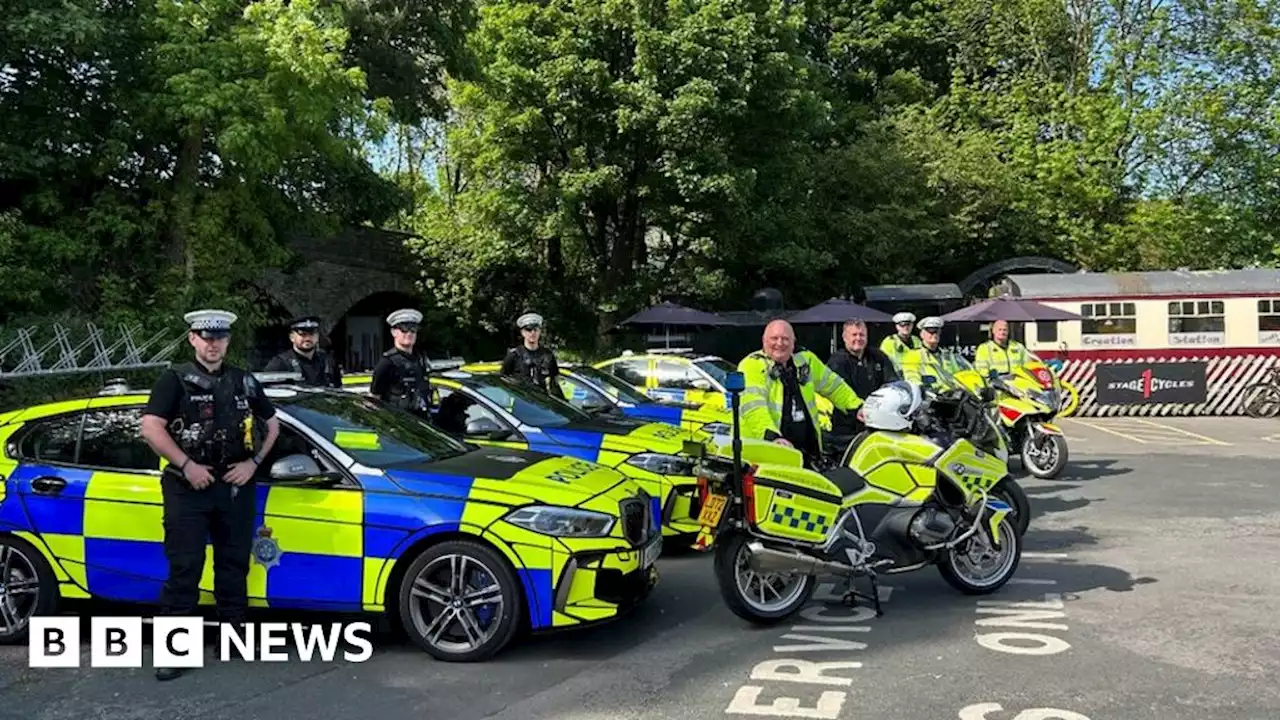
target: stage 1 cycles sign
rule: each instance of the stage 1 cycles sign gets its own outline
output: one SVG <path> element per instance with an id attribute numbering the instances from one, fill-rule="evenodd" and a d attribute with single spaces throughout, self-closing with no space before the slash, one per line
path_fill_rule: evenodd
<path id="1" fill-rule="evenodd" d="M 1205 403 L 1207 399 L 1206 363 L 1202 361 L 1188 362 L 1156 363 L 1137 362 L 1133 363 L 1100 363 L 1095 366 L 1095 375 L 1098 405 L 1160 404 L 1164 403 L 1193 404 Z"/>

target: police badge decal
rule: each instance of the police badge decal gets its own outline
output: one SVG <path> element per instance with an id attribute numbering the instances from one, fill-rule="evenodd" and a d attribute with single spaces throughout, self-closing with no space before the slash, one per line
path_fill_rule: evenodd
<path id="1" fill-rule="evenodd" d="M 277 541 L 272 536 L 273 531 L 270 527 L 262 526 L 257 531 L 257 535 L 252 547 L 252 553 L 254 561 L 268 569 L 272 568 L 279 564 L 279 559 L 282 553 Z"/>

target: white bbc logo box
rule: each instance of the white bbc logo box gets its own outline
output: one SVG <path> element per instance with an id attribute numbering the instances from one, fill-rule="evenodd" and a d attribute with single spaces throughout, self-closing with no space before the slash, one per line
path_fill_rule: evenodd
<path id="1" fill-rule="evenodd" d="M 299 660 L 310 663 L 318 653 L 320 661 L 335 661 L 341 640 L 359 651 L 345 650 L 340 657 L 349 662 L 364 662 L 372 656 L 372 643 L 360 634 L 372 634 L 370 623 L 357 622 L 348 624 L 313 625 L 305 629 L 298 623 L 280 623 L 246 624 L 241 630 L 227 624 L 210 623 L 219 639 L 219 658 L 223 663 L 233 659 L 233 653 L 244 661 L 287 662 L 292 658 L 286 649 L 292 638 Z M 90 667 L 117 668 L 143 668 L 144 620 L 140 617 L 93 617 L 89 639 Z M 196 668 L 205 666 L 205 623 L 201 617 L 158 616 L 152 619 L 152 666 L 167 668 Z M 76 617 L 37 617 L 31 619 L 29 638 L 29 667 L 68 668 L 81 667 L 81 620 Z"/>
<path id="2" fill-rule="evenodd" d="M 91 667 L 143 668 L 143 648 L 145 636 L 142 617 L 93 617 L 89 642 Z M 37 617 L 31 618 L 29 641 L 29 666 L 51 668 L 79 667 L 81 651 L 81 620 L 77 617 Z M 152 620 L 154 637 L 152 666 L 157 667 L 190 668 L 204 667 L 204 621 L 198 617 L 157 617 Z"/>

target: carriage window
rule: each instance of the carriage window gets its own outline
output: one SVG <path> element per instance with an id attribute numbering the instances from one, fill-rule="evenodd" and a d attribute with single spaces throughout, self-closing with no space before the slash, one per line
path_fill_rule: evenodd
<path id="1" fill-rule="evenodd" d="M 1036 324 L 1036 338 L 1038 343 L 1054 342 L 1058 342 L 1058 321 L 1038 321 Z"/>
<path id="2" fill-rule="evenodd" d="M 1258 301 L 1258 332 L 1275 332 L 1280 331 L 1280 298 L 1275 299 L 1264 299 Z"/>
<path id="3" fill-rule="evenodd" d="M 1225 331 L 1225 310 L 1223 301 L 1215 300 L 1205 300 L 1191 301 L 1173 301 L 1168 303 L 1168 331 L 1175 334 L 1196 333 L 1220 333 Z"/>
<path id="4" fill-rule="evenodd" d="M 1081 313 L 1083 317 L 1081 331 L 1085 335 L 1135 334 L 1136 330 L 1136 308 L 1133 302 L 1112 302 L 1110 303 L 1087 303 L 1082 305 Z"/>

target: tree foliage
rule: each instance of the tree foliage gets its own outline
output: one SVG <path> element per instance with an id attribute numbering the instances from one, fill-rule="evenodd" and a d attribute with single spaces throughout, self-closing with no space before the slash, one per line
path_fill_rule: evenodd
<path id="1" fill-rule="evenodd" d="M 621 317 L 665 296 L 709 307 L 739 307 L 758 287 L 777 286 L 794 307 L 875 283 L 950 282 L 987 263 L 1021 254 L 1050 255 L 1099 271 L 1242 266 L 1280 262 L 1280 4 L 1272 0 L 651 0 L 300 0 L 98 3 L 81 0 L 13 0 L 0 33 L 0 261 L 0 324 L 22 315 L 76 312 L 107 318 L 169 316 L 199 297 L 253 315 L 248 285 L 263 269 L 288 264 L 287 236 L 366 222 L 410 229 L 427 296 L 472 332 L 509 334 L 512 319 L 530 306 L 549 316 L 565 344 L 588 350 Z M 371 148 L 392 149 L 395 166 L 375 172 Z"/>

